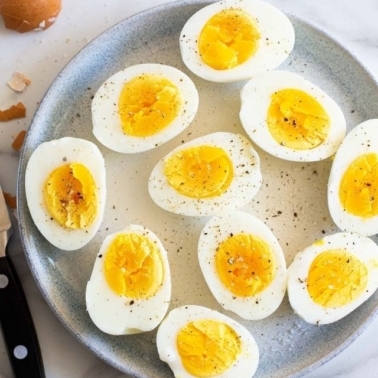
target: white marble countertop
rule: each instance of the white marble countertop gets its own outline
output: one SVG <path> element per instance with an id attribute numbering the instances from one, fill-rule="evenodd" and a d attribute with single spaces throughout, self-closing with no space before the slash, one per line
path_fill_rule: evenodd
<path id="1" fill-rule="evenodd" d="M 63 0 L 63 8 L 55 25 L 43 32 L 33 32 L 21 35 L 6 29 L 0 20 L 0 109 L 4 109 L 21 100 L 27 106 L 27 118 L 0 124 L 0 182 L 4 191 L 16 194 L 17 167 L 19 154 L 11 150 L 11 143 L 20 130 L 27 129 L 42 97 L 54 78 L 69 60 L 94 37 L 124 18 L 153 6 L 169 2 L 169 0 L 135 0 L 131 1 L 119 0 Z M 274 5 L 310 21 L 328 32 L 357 56 L 374 75 L 378 78 L 378 2 L 374 0 L 317 0 L 268 0 Z M 101 361 L 76 340 L 62 325 L 50 309 L 41 295 L 28 268 L 26 260 L 22 257 L 18 265 L 38 333 L 45 365 L 47 378 L 82 378 L 119 377 L 125 376 Z M 378 377 L 378 319 L 376 319 L 360 337 L 336 357 L 306 377 L 332 377 L 355 378 L 363 376 L 371 378 Z M 32 84 L 23 94 L 16 94 L 7 87 L 5 83 L 15 71 L 19 71 L 31 78 Z M 8 378 L 12 376 L 3 341 L 0 333 L 0 378 Z"/>

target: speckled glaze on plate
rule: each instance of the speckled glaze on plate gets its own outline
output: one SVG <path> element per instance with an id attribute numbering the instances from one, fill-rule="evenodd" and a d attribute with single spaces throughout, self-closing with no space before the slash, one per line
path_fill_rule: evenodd
<path id="1" fill-rule="evenodd" d="M 242 320 L 235 315 L 222 310 L 211 295 L 198 267 L 196 246 L 199 234 L 207 219 L 193 218 L 173 215 L 157 207 L 147 193 L 147 182 L 150 172 L 157 161 L 178 144 L 217 130 L 226 130 L 244 134 L 238 116 L 240 107 L 239 92 L 244 83 L 228 84 L 210 83 L 196 77 L 187 70 L 181 60 L 178 39 L 181 28 L 191 15 L 210 1 L 177 1 L 138 14 L 116 25 L 89 44 L 69 63 L 52 84 L 33 119 L 21 156 L 18 189 L 19 206 L 18 210 L 23 242 L 30 267 L 45 298 L 60 320 L 75 336 L 98 356 L 120 370 L 136 377 L 161 378 L 172 376 L 170 368 L 159 360 L 155 342 L 156 331 L 138 335 L 116 337 L 104 334 L 93 325 L 85 309 L 85 286 L 90 276 L 95 257 L 104 236 L 123 228 L 127 223 L 141 223 L 155 232 L 161 239 L 169 254 L 172 276 L 172 297 L 171 308 L 184 304 L 197 304 L 211 307 L 232 317 L 244 324 L 254 335 L 259 346 L 261 358 L 255 378 L 300 377 L 336 355 L 361 333 L 377 313 L 378 293 L 353 313 L 336 323 L 320 327 L 307 324 L 294 314 L 286 298 L 276 313 L 264 320 L 252 322 Z M 109 150 L 98 143 L 93 136 L 90 110 L 91 98 L 105 79 L 126 66 L 147 62 L 164 63 L 181 69 L 193 79 L 200 93 L 199 111 L 192 125 L 182 134 L 155 150 L 135 155 L 124 155 Z M 104 220 L 98 233 L 86 247 L 73 252 L 64 252 L 56 249 L 43 238 L 33 223 L 26 204 L 24 186 L 25 168 L 32 151 L 42 142 L 65 136 L 74 136 L 91 140 L 99 146 L 106 160 L 108 194 Z M 331 163 L 330 159 L 317 163 L 291 163 L 272 157 L 257 148 L 260 155 L 264 182 L 257 196 L 243 209 L 258 216 L 272 229 L 282 245 L 289 265 L 297 252 L 325 234 L 336 232 L 326 205 L 326 187 Z M 364 120 L 378 117 L 378 94 L 377 83 L 355 58 L 329 36 L 303 20 L 290 16 L 296 30 L 296 43 L 293 53 L 280 68 L 302 74 L 322 88 L 337 101 L 346 115 L 348 130 Z"/>

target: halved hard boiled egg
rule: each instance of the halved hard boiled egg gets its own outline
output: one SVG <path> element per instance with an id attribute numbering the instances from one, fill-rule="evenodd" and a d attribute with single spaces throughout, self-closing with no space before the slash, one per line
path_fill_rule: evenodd
<path id="1" fill-rule="evenodd" d="M 290 303 L 296 313 L 306 321 L 313 324 L 326 324 L 334 322 L 344 317 L 354 310 L 369 298 L 376 290 L 378 286 L 378 247 L 370 238 L 353 233 L 337 233 L 325 237 L 298 253 L 288 270 L 288 293 Z"/>
<path id="2" fill-rule="evenodd" d="M 338 227 L 344 231 L 356 232 L 363 235 L 368 236 L 373 235 L 378 233 L 378 119 L 371 119 L 360 124 L 350 131 L 340 146 L 334 158 L 328 184 L 328 207 L 333 220 Z"/>
<path id="3" fill-rule="evenodd" d="M 97 91 L 92 102 L 92 114 L 93 132 L 96 138 L 107 147 L 115 151 L 123 153 L 135 153 L 152 149 L 168 141 L 184 130 L 193 120 L 197 111 L 199 101 L 197 89 L 191 79 L 181 71 L 173 67 L 160 64 L 139 64 L 127 68 L 115 74 L 106 80 Z"/>
<path id="4" fill-rule="evenodd" d="M 259 73 L 274 69 L 286 59 L 294 47 L 295 35 L 293 26 L 287 16 L 271 4 L 258 0 L 225 0 L 206 6 L 194 14 L 185 24 L 180 35 L 180 48 L 183 61 L 190 70 L 203 79 L 216 82 L 230 82 L 248 79 Z"/>
<path id="5" fill-rule="evenodd" d="M 150 176 L 148 186 L 150 196 L 156 204 L 164 209 L 174 213 L 192 216 L 203 216 L 214 215 L 223 210 L 235 210 L 245 205 L 253 198 L 260 188 L 262 180 L 259 157 L 247 139 L 242 135 L 225 132 L 218 132 L 204 136 L 181 145 L 173 150 L 157 163 Z"/>
<path id="6" fill-rule="evenodd" d="M 300 75 L 291 72 L 276 70 L 256 76 L 247 82 L 241 92 L 241 101 L 240 120 L 247 134 L 257 145 L 270 154 L 279 158 L 292 161 L 317 161 L 325 159 L 334 154 L 345 136 L 346 132 L 346 122 L 343 112 L 334 100 L 321 89 Z"/>
<path id="7" fill-rule="evenodd" d="M 95 261 L 90 279 L 87 284 L 86 291 L 86 303 L 88 312 L 92 320 L 99 329 L 106 333 L 114 335 L 133 334 L 149 331 L 157 327 L 165 315 L 170 302 L 171 290 L 170 270 L 166 251 L 160 240 L 151 230 L 139 225 L 129 225 L 124 230 L 110 235 L 105 238 Z"/>
<path id="8" fill-rule="evenodd" d="M 255 373 L 259 360 L 259 350 L 254 338 L 246 328 L 234 320 L 218 312 L 202 306 L 189 305 L 173 309 L 163 321 L 159 327 L 157 334 L 157 346 L 160 359 L 168 364 L 172 370 L 175 377 L 186 378 L 196 377 L 231 378 L 251 378 Z"/>
<path id="9" fill-rule="evenodd" d="M 223 308 L 232 311 L 245 319 L 254 320 L 265 318 L 274 312 L 282 302 L 286 290 L 287 274 L 285 258 L 281 247 L 270 229 L 261 221 L 252 215 L 241 211 L 234 211 L 220 214 L 210 219 L 201 232 L 198 245 L 198 258 L 201 269 L 208 286 L 214 296 Z"/>
<path id="10" fill-rule="evenodd" d="M 67 137 L 43 143 L 36 148 L 30 157 L 25 171 L 25 189 L 28 207 L 35 224 L 44 237 L 52 244 L 58 248 L 65 250 L 73 250 L 81 248 L 91 240 L 97 231 L 102 221 L 104 212 L 106 196 L 106 178 L 105 163 L 102 155 L 96 145 L 89 141 L 77 138 Z"/>

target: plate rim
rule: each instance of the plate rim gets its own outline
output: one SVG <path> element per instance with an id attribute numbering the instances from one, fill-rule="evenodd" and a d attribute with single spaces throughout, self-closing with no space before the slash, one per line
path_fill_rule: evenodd
<path id="1" fill-rule="evenodd" d="M 63 325 L 79 342 L 96 356 L 111 366 L 124 373 L 131 374 L 138 374 L 139 372 L 133 372 L 131 368 L 126 372 L 123 366 L 102 353 L 99 348 L 88 345 L 87 338 L 72 328 L 70 320 L 64 313 L 60 311 L 49 291 L 43 285 L 43 281 L 39 276 L 40 272 L 36 267 L 37 258 L 33 256 L 32 250 L 25 228 L 23 206 L 20 205 L 21 198 L 25 200 L 24 188 L 25 174 L 21 168 L 26 166 L 28 158 L 26 151 L 26 147 L 37 124 L 38 118 L 49 97 L 57 88 L 57 83 L 60 77 L 64 76 L 76 62 L 84 57 L 87 51 L 99 44 L 100 40 L 114 33 L 117 28 L 121 26 L 153 14 L 159 12 L 169 11 L 196 4 L 205 6 L 217 2 L 213 0 L 194 0 L 174 1 L 158 5 L 129 16 L 111 26 L 96 36 L 86 45 L 74 54 L 51 82 L 41 100 L 31 120 L 20 155 L 17 177 L 17 214 L 19 221 L 19 227 L 22 245 L 25 253 L 26 259 L 34 280 L 43 297 L 55 315 Z M 344 350 L 363 333 L 378 315 L 378 301 L 375 307 L 364 320 L 347 339 L 329 353 L 303 368 L 286 377 L 298 378 L 310 373 L 331 360 Z M 350 57 L 360 68 L 367 77 L 378 87 L 378 79 L 357 56 L 352 50 L 348 49 L 340 39 L 314 22 L 306 17 L 301 17 L 282 8 L 280 10 L 292 19 L 309 27 L 338 46 L 342 52 Z M 266 0 L 271 5 L 275 5 Z"/>

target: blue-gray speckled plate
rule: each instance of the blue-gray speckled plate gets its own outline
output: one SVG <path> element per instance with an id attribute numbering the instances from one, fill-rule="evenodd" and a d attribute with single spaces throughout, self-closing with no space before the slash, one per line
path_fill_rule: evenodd
<path id="1" fill-rule="evenodd" d="M 85 309 L 85 289 L 95 257 L 102 240 L 108 233 L 120 230 L 128 223 L 142 223 L 161 237 L 169 253 L 172 274 L 173 294 L 171 308 L 183 304 L 198 304 L 208 306 L 223 312 L 211 295 L 199 270 L 195 247 L 204 219 L 192 218 L 172 215 L 157 207 L 148 196 L 147 180 L 154 163 L 177 144 L 216 130 L 226 130 L 243 133 L 238 116 L 240 104 L 239 91 L 243 84 L 218 84 L 206 82 L 189 73 L 180 59 L 178 37 L 181 29 L 190 15 L 211 1 L 179 1 L 158 7 L 132 17 L 111 28 L 83 49 L 57 77 L 40 105 L 29 131 L 21 157 L 18 194 L 19 202 L 19 215 L 23 241 L 30 267 L 44 296 L 59 318 L 74 335 L 97 355 L 120 370 L 139 377 L 164 378 L 170 376 L 170 369 L 158 359 L 154 332 L 138 335 L 115 337 L 104 334 L 93 325 Z M 90 106 L 92 96 L 106 78 L 126 66 L 146 62 L 166 63 L 181 69 L 192 77 L 200 92 L 200 108 L 195 120 L 188 130 L 156 150 L 132 156 L 123 155 L 109 150 L 99 144 L 92 135 Z M 104 221 L 97 235 L 86 247 L 74 252 L 61 252 L 45 241 L 33 223 L 26 204 L 24 187 L 25 167 L 32 152 L 41 142 L 69 135 L 88 139 L 100 146 L 106 160 L 108 197 Z M 329 215 L 326 203 L 326 186 L 331 163 L 329 159 L 318 163 L 291 163 L 274 158 L 258 149 L 261 159 L 264 184 L 257 196 L 245 209 L 259 216 L 272 228 L 284 249 L 289 264 L 297 252 L 318 238 L 336 231 Z M 276 313 L 264 320 L 252 322 L 244 321 L 228 312 L 253 332 L 260 349 L 261 359 L 256 377 L 298 377 L 320 365 L 341 351 L 362 331 L 377 313 L 378 293 L 345 319 L 333 324 L 319 327 L 306 324 L 293 313 L 286 298 Z M 353 56 L 326 34 L 296 17 L 291 17 L 296 31 L 296 43 L 294 51 L 281 68 L 303 74 L 330 94 L 339 104 L 345 113 L 349 130 L 363 120 L 378 117 L 378 92 L 376 82 Z"/>

